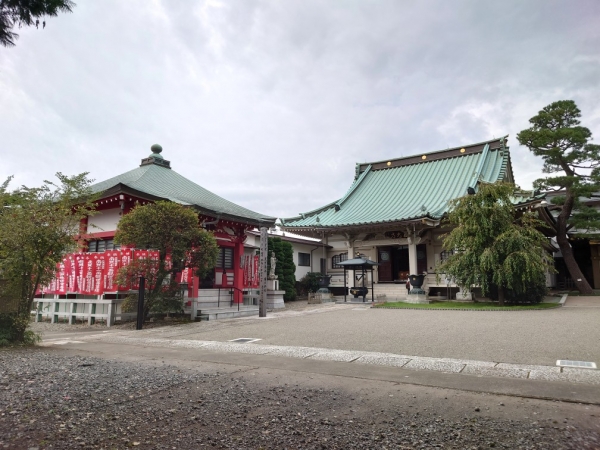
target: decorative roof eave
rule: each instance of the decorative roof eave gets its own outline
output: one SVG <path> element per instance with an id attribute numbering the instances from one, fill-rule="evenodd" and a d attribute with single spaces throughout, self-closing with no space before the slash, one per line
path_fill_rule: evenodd
<path id="1" fill-rule="evenodd" d="M 315 215 L 322 212 L 334 207 L 341 200 L 339 199 L 316 209 L 304 213 L 300 213 L 294 217 L 284 218 L 280 218 L 281 223 L 285 223 L 285 220 L 292 221 L 304 219 L 308 216 Z"/>
<path id="2" fill-rule="evenodd" d="M 158 197 L 148 193 L 134 189 L 123 183 L 119 183 L 101 192 L 101 199 L 104 198 L 119 194 L 125 194 L 133 196 L 150 201 L 154 201 L 167 200 L 166 198 Z"/>
<path id="3" fill-rule="evenodd" d="M 203 214 L 211 217 L 234 221 L 239 223 L 256 227 L 266 226 L 269 227 L 274 225 L 277 219 L 273 217 L 266 217 L 262 219 L 256 219 L 246 218 L 234 215 L 212 210 L 196 205 L 187 203 L 180 200 L 164 197 L 160 197 L 141 191 L 134 189 L 123 183 L 119 183 L 105 190 L 102 194 L 102 198 L 120 194 L 125 194 L 151 201 L 159 201 L 163 200 L 172 201 L 187 206 L 193 207 L 199 214 Z"/>
<path id="4" fill-rule="evenodd" d="M 365 230 L 379 230 L 417 225 L 417 224 L 424 228 L 436 228 L 441 222 L 441 218 L 434 218 L 426 216 L 399 221 L 396 220 L 355 224 L 351 224 L 339 226 L 302 226 L 298 227 L 281 225 L 284 230 L 303 235 L 319 235 L 322 233 L 330 234 L 332 232 L 338 233 L 364 231 Z"/>
<path id="5" fill-rule="evenodd" d="M 272 217 L 266 217 L 259 219 L 254 219 L 242 217 L 218 211 L 209 209 L 198 205 L 192 205 L 193 208 L 200 214 L 216 219 L 221 219 L 233 221 L 237 222 L 241 224 L 249 225 L 255 227 L 270 227 L 274 226 L 277 219 Z"/>
<path id="6" fill-rule="evenodd" d="M 339 211 L 344 201 L 349 198 L 352 194 L 358 187 L 364 179 L 369 172 L 371 168 L 370 164 L 358 178 L 351 186 L 347 193 L 339 200 L 335 202 L 334 207 L 336 211 Z"/>
<path id="7" fill-rule="evenodd" d="M 318 235 L 325 233 L 336 232 L 334 233 L 355 232 L 365 230 L 379 230 L 383 229 L 418 225 L 422 228 L 434 228 L 438 226 L 447 215 L 447 212 L 438 217 L 434 217 L 427 215 L 401 220 L 397 220 L 359 223 L 342 225 L 331 225 L 333 226 L 322 225 L 288 226 L 283 223 L 282 228 L 287 231 L 303 235 Z M 533 209 L 537 209 L 544 221 L 548 222 L 547 218 L 553 218 L 543 203 L 544 199 L 544 193 L 533 197 L 528 198 L 520 202 L 514 204 L 515 210 L 519 211 Z"/>
<path id="8" fill-rule="evenodd" d="M 285 241 L 312 246 L 318 247 L 333 248 L 331 245 L 325 244 L 319 240 L 312 240 L 308 241 L 303 239 L 285 235 L 269 234 L 268 237 L 271 238 L 280 238 Z M 252 230 L 248 230 L 247 233 L 256 236 L 260 236 L 260 232 Z"/>

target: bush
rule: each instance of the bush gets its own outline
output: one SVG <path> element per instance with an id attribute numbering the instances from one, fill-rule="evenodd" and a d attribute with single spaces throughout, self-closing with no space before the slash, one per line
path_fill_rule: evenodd
<path id="1" fill-rule="evenodd" d="M 320 272 L 308 272 L 298 283 L 299 293 L 302 295 L 306 295 L 310 292 L 314 293 L 321 287 L 319 283 L 322 275 Z"/>
<path id="2" fill-rule="evenodd" d="M 24 322 L 29 322 L 30 319 L 16 313 L 4 313 L 0 315 L 0 347 L 19 343 L 17 344 L 33 345 L 41 340 L 39 335 L 30 330 L 25 330 L 23 333 L 23 327 L 27 326 Z M 19 338 L 22 332 L 23 338 Z"/>

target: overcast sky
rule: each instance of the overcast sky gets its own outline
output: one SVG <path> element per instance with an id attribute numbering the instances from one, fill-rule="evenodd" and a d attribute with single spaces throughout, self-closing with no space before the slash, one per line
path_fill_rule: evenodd
<path id="1" fill-rule="evenodd" d="M 98 182 L 138 166 L 155 142 L 160 144 L 173 169 L 208 189 L 243 206 L 268 215 L 284 217 L 317 208 L 342 196 L 353 180 L 355 163 L 382 160 L 459 146 L 508 134 L 516 183 L 527 189 L 541 174 L 541 161 L 516 142 L 516 133 L 529 126 L 528 119 L 553 100 L 574 99 L 582 111 L 582 121 L 600 141 L 600 0 L 406 1 L 309 1 L 78 0 L 73 13 L 47 19 L 47 27 L 18 29 L 17 47 L 0 49 L 0 180 L 14 174 L 13 185 L 37 185 L 57 172 L 75 174 L 86 171 Z"/>

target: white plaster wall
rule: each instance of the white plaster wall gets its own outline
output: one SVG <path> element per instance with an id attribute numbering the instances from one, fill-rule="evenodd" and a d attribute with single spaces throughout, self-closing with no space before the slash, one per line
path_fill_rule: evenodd
<path id="1" fill-rule="evenodd" d="M 99 212 L 95 215 L 89 219 L 87 232 L 90 233 L 104 232 L 109 231 L 113 231 L 117 229 L 117 225 L 121 217 L 120 215 L 121 209 L 119 208 L 115 208 L 113 209 L 103 210 Z"/>
<path id="2" fill-rule="evenodd" d="M 296 280 L 299 280 L 304 277 L 307 273 L 312 272 L 320 272 L 320 258 L 322 257 L 323 253 L 322 247 L 316 245 L 310 244 L 307 245 L 298 243 L 291 242 L 294 252 L 293 260 L 296 267 Z M 311 266 L 298 266 L 299 258 L 298 253 L 305 253 L 311 255 Z M 318 248 L 314 250 L 317 246 Z"/>
<path id="3" fill-rule="evenodd" d="M 293 261 L 296 266 L 295 276 L 298 281 L 310 272 L 318 272 L 320 269 L 320 260 L 323 256 L 323 249 L 316 243 L 309 243 L 305 244 L 301 243 L 287 241 L 292 245 L 293 251 Z M 311 266 L 299 266 L 299 260 L 298 253 L 302 252 L 311 255 Z M 251 235 L 247 235 L 245 244 L 260 247 L 260 236 Z M 247 248 L 243 251 L 247 254 L 255 254 L 255 249 L 249 249 Z M 271 235 L 268 237 L 281 237 L 283 236 Z M 311 251 L 316 248 L 318 248 L 311 253 Z"/>

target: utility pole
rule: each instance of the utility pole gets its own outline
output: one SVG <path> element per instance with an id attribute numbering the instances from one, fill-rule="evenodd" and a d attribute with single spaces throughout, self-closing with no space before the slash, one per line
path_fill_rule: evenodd
<path id="1" fill-rule="evenodd" d="M 264 226 L 260 228 L 260 256 L 259 260 L 260 288 L 259 317 L 267 317 L 267 266 L 268 244 L 268 228 Z"/>

